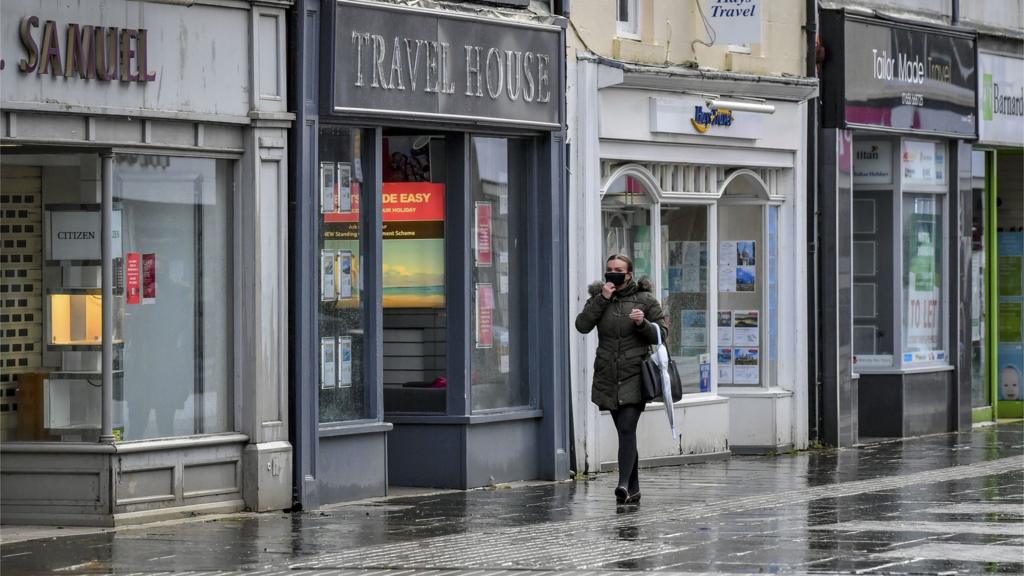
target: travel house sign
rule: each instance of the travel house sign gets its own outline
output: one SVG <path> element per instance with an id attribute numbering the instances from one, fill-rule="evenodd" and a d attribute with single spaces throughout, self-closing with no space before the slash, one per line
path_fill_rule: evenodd
<path id="1" fill-rule="evenodd" d="M 541 125 L 556 128 L 561 124 L 557 95 L 561 93 L 559 62 L 560 28 L 550 26 L 498 23 L 469 16 L 451 15 L 406 7 L 374 6 L 356 2 L 339 1 L 337 5 L 333 94 L 333 111 L 337 113 L 370 113 L 488 121 L 496 123 Z"/>

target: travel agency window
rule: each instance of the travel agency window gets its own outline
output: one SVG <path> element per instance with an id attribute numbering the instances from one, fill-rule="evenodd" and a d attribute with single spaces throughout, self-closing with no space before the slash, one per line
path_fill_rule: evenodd
<path id="1" fill-rule="evenodd" d="M 939 141 L 903 139 L 854 138 L 853 251 L 854 295 L 854 357 L 857 371 L 918 368 L 947 365 L 944 317 L 946 308 L 945 246 L 947 237 L 945 208 L 948 183 L 947 143 Z"/>
<path id="2" fill-rule="evenodd" d="M 375 226 L 372 210 L 365 208 L 378 205 L 374 163 L 375 131 L 325 124 L 320 128 L 319 149 L 319 229 L 317 235 L 319 263 L 319 300 L 317 317 L 319 352 L 319 369 L 318 416 L 320 425 L 372 418 L 371 397 L 375 392 L 371 374 L 367 369 L 369 356 L 376 353 L 367 332 L 370 317 L 377 304 L 367 291 L 367 255 L 372 251 Z"/>
<path id="3" fill-rule="evenodd" d="M 678 367 L 685 395 L 712 391 L 713 380 L 710 376 L 713 341 L 709 321 L 714 304 L 713 247 L 715 230 L 708 226 L 714 217 L 714 199 L 706 197 L 674 200 L 670 204 L 658 191 L 655 178 L 642 166 L 625 165 L 610 171 L 601 204 L 604 251 L 602 259 L 612 254 L 625 254 L 633 259 L 635 279 L 648 279 L 660 301 L 668 323 L 669 335 L 665 344 Z M 705 378 L 701 377 L 701 363 L 705 364 Z M 664 168 L 683 171 L 682 166 Z"/>
<path id="4" fill-rule="evenodd" d="M 748 169 L 733 169 L 722 182 L 717 212 L 717 256 L 716 260 L 717 300 L 717 383 L 723 387 L 770 387 L 776 384 L 778 348 L 778 225 L 780 200 L 770 196 L 771 183 L 778 175 L 773 171 L 756 172 Z"/>

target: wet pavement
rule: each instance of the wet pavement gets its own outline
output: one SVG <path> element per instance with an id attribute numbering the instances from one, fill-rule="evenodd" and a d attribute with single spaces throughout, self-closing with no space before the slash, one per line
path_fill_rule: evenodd
<path id="1" fill-rule="evenodd" d="M 643 498 L 638 506 L 616 506 L 612 490 L 616 478 L 609 473 L 581 481 L 382 499 L 345 505 L 321 512 L 248 514 L 0 544 L 0 568 L 4 576 L 35 574 L 164 573 L 328 574 L 398 576 L 426 573 L 436 576 L 535 575 L 542 572 L 621 575 L 654 570 L 661 574 L 723 573 L 1024 574 L 1024 425 L 1016 423 L 976 429 L 968 433 L 934 436 L 840 450 L 821 450 L 767 457 L 736 457 L 722 462 L 641 470 Z"/>

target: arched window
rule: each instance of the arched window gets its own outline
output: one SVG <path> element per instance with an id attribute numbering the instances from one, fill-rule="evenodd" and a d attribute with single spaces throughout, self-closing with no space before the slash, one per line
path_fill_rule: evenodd
<path id="1" fill-rule="evenodd" d="M 604 189 L 601 206 L 602 214 L 602 236 L 604 243 L 604 255 L 617 254 L 625 254 L 634 260 L 634 276 L 638 278 L 652 275 L 652 263 L 653 259 L 652 246 L 652 211 L 654 207 L 654 188 L 653 179 L 639 167 L 631 168 L 627 167 L 612 174 Z"/>

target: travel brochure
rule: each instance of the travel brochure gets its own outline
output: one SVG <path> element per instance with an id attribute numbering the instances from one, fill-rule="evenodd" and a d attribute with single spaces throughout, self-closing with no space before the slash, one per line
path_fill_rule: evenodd
<path id="1" fill-rule="evenodd" d="M 757 267 L 756 240 L 728 240 L 719 242 L 719 260 L 718 279 L 720 292 L 756 292 Z"/>
<path id="2" fill-rule="evenodd" d="M 353 357 L 351 336 L 336 337 L 321 337 L 321 389 L 328 389 L 352 387 L 352 361 Z"/>
<path id="3" fill-rule="evenodd" d="M 320 169 L 321 203 L 321 213 L 340 213 L 347 214 L 353 211 L 352 195 L 352 167 L 350 163 L 344 162 L 337 163 L 331 162 L 321 162 Z"/>
<path id="4" fill-rule="evenodd" d="M 759 385 L 759 310 L 723 310 L 718 312 L 718 383 L 725 385 Z"/>
<path id="5" fill-rule="evenodd" d="M 345 250 L 340 251 L 328 250 L 321 250 L 321 300 L 325 302 L 340 300 L 349 300 L 354 297 L 355 287 L 354 280 L 355 272 L 352 252 Z"/>
<path id="6" fill-rule="evenodd" d="M 668 265 L 668 291 L 672 293 L 704 293 L 707 289 L 707 251 L 705 242 L 693 241 L 673 241 L 667 243 L 669 260 Z"/>

